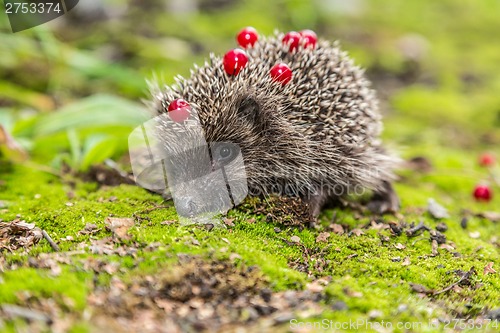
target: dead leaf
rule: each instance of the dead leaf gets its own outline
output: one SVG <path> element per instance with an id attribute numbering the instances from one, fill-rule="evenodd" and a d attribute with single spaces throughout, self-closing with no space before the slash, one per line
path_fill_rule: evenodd
<path id="1" fill-rule="evenodd" d="M 483 274 L 485 275 L 489 274 L 493 274 L 497 273 L 495 269 L 493 269 L 493 264 L 494 264 L 493 262 L 489 262 L 484 268 Z"/>
<path id="2" fill-rule="evenodd" d="M 454 251 L 455 249 L 452 245 L 448 244 L 442 244 L 438 246 L 440 247 L 439 248 L 445 249 L 450 252 Z"/>
<path id="3" fill-rule="evenodd" d="M 377 223 L 376 221 L 372 220 L 371 223 L 371 229 L 378 230 L 382 230 L 390 228 L 391 227 L 387 224 L 383 223 Z"/>
<path id="4" fill-rule="evenodd" d="M 405 257 L 401 265 L 403 266 L 407 266 L 411 264 L 410 259 L 409 257 Z"/>
<path id="5" fill-rule="evenodd" d="M 134 220 L 131 218 L 118 218 L 108 217 L 105 219 L 106 227 L 106 228 L 113 232 L 113 233 L 118 239 L 122 240 L 126 240 L 130 239 L 130 235 L 128 235 L 128 232 L 130 228 L 134 225 Z"/>
<path id="6" fill-rule="evenodd" d="M 36 226 L 32 223 L 27 223 L 23 220 L 16 219 L 10 222 L 0 222 L 0 251 L 4 249 L 8 251 L 13 251 L 21 248 L 28 249 L 39 242 L 43 237 L 42 230 Z"/>
<path id="7" fill-rule="evenodd" d="M 314 281 L 306 285 L 306 289 L 314 293 L 319 293 L 323 291 L 324 290 L 324 286 L 322 286 L 318 281 Z"/>
<path id="8" fill-rule="evenodd" d="M 404 244 L 398 243 L 396 245 L 395 243 L 395 248 L 401 250 L 405 249 L 407 247 L 403 245 Z"/>
<path id="9" fill-rule="evenodd" d="M 329 229 L 331 229 L 335 234 L 342 235 L 344 233 L 344 229 L 343 228 L 340 224 L 333 223 L 329 225 Z"/>
<path id="10" fill-rule="evenodd" d="M 296 243 L 297 243 L 297 244 L 301 242 L 300 238 L 297 236 L 293 236 L 290 238 L 291 242 Z"/>
<path id="11" fill-rule="evenodd" d="M 79 234 L 83 235 L 92 234 L 96 233 L 101 230 L 101 229 L 97 227 L 97 225 L 89 223 L 87 223 L 84 228 L 84 229 L 79 231 Z"/>
<path id="12" fill-rule="evenodd" d="M 316 241 L 317 243 L 322 242 L 327 242 L 328 238 L 330 237 L 330 233 L 326 232 L 323 232 L 321 233 L 317 236 Z"/>
<path id="13" fill-rule="evenodd" d="M 236 218 L 226 218 L 223 220 L 226 225 L 232 227 L 234 226 L 234 223 L 233 223 L 235 219 Z"/>
<path id="14" fill-rule="evenodd" d="M 356 228 L 352 230 L 351 233 L 352 234 L 357 235 L 355 236 L 360 236 L 365 234 L 364 231 L 358 228 Z"/>

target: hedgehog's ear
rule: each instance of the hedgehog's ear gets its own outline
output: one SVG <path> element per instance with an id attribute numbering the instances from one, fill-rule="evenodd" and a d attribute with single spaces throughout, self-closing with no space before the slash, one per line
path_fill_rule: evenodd
<path id="1" fill-rule="evenodd" d="M 239 104 L 238 107 L 238 114 L 240 118 L 252 123 L 256 123 L 259 117 L 260 113 L 260 106 L 257 101 L 253 98 L 249 96 L 243 98 Z"/>

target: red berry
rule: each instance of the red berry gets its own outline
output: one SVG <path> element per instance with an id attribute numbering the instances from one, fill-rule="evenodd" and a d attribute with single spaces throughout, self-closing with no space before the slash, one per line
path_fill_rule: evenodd
<path id="1" fill-rule="evenodd" d="M 479 161 L 480 166 L 485 167 L 489 167 L 494 165 L 495 163 L 495 158 L 493 155 L 486 153 L 485 153 L 480 156 Z"/>
<path id="2" fill-rule="evenodd" d="M 300 33 L 294 31 L 290 31 L 292 32 L 288 32 L 283 38 L 282 41 L 285 45 L 289 45 L 289 51 L 292 52 L 298 49 L 301 38 L 302 37 Z"/>
<path id="3" fill-rule="evenodd" d="M 477 185 L 474 190 L 473 194 L 475 199 L 478 201 L 490 201 L 492 198 L 493 194 L 491 189 L 486 185 Z"/>
<path id="4" fill-rule="evenodd" d="M 168 109 L 168 113 L 171 119 L 176 122 L 181 122 L 189 118 L 191 109 L 189 103 L 183 99 L 175 99 L 169 104 Z"/>
<path id="5" fill-rule="evenodd" d="M 281 82 L 283 86 L 284 85 L 290 82 L 292 78 L 292 72 L 288 65 L 287 65 L 283 63 L 278 63 L 271 68 L 270 73 L 271 76 L 273 80 L 277 82 Z"/>
<path id="6" fill-rule="evenodd" d="M 310 46 L 313 48 L 315 48 L 317 41 L 317 36 L 315 32 L 311 30 L 306 29 L 301 31 L 300 34 L 302 38 L 302 43 L 306 48 Z"/>
<path id="7" fill-rule="evenodd" d="M 248 57 L 244 51 L 240 49 L 235 49 L 228 51 L 225 55 L 223 59 L 223 63 L 224 69 L 228 75 L 237 75 L 246 65 L 248 61 Z"/>
<path id="8" fill-rule="evenodd" d="M 255 44 L 259 37 L 257 31 L 252 27 L 246 27 L 239 32 L 237 36 L 237 41 L 240 46 L 244 48 L 252 47 Z"/>

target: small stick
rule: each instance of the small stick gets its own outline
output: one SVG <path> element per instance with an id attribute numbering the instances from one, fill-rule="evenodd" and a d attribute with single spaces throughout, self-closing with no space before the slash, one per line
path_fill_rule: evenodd
<path id="1" fill-rule="evenodd" d="M 169 205 L 158 205 L 160 206 L 156 206 L 152 207 L 139 211 L 134 212 L 133 215 L 142 214 L 148 213 L 153 211 L 156 210 L 161 209 L 170 208 L 173 206 Z"/>
<path id="2" fill-rule="evenodd" d="M 142 220 L 151 220 L 147 217 L 142 217 L 139 215 L 145 214 L 151 212 L 155 210 L 169 208 L 172 206 L 170 205 L 159 205 L 157 206 L 151 207 L 147 209 L 145 209 L 141 211 L 137 211 L 132 214 L 132 217 L 138 222 L 140 222 Z"/>
<path id="3" fill-rule="evenodd" d="M 464 274 L 457 282 L 453 283 L 447 287 L 439 291 L 434 291 L 430 294 L 433 295 L 438 295 L 442 293 L 446 292 L 450 290 L 454 287 L 458 285 L 469 278 L 476 273 L 475 269 L 473 267 L 468 271 L 464 273 Z"/>
<path id="4" fill-rule="evenodd" d="M 42 312 L 41 312 L 27 308 L 9 304 L 3 304 L 1 307 L 4 313 L 12 317 L 20 317 L 28 320 L 45 322 L 45 323 L 50 325 L 53 321 L 49 316 Z"/>
<path id="5" fill-rule="evenodd" d="M 337 211 L 335 210 L 332 215 L 332 217 L 330 223 L 331 224 L 336 223 L 337 217 Z"/>
<path id="6" fill-rule="evenodd" d="M 58 246 L 52 239 L 45 230 L 42 230 L 42 234 L 44 238 L 48 241 L 50 245 L 55 252 L 59 252 L 60 250 L 60 248 Z"/>
<path id="7" fill-rule="evenodd" d="M 423 221 L 421 221 L 418 225 L 412 228 L 407 230 L 406 233 L 408 237 L 414 237 L 420 234 L 421 234 L 422 231 L 427 230 L 425 231 L 430 231 L 430 228 L 424 225 Z"/>

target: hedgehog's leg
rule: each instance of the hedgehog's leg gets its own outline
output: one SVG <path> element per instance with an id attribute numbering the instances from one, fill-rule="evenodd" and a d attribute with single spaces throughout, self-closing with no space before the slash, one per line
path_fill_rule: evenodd
<path id="1" fill-rule="evenodd" d="M 320 193 L 309 195 L 303 199 L 307 204 L 309 208 L 309 212 L 311 219 L 309 225 L 309 227 L 313 227 L 315 226 L 322 208 L 329 201 L 330 197 L 327 193 L 323 192 L 318 192 Z"/>
<path id="2" fill-rule="evenodd" d="M 373 196 L 367 206 L 370 211 L 376 214 L 393 213 L 398 211 L 400 207 L 400 201 L 390 182 L 383 180 L 381 188 L 375 191 Z"/>

